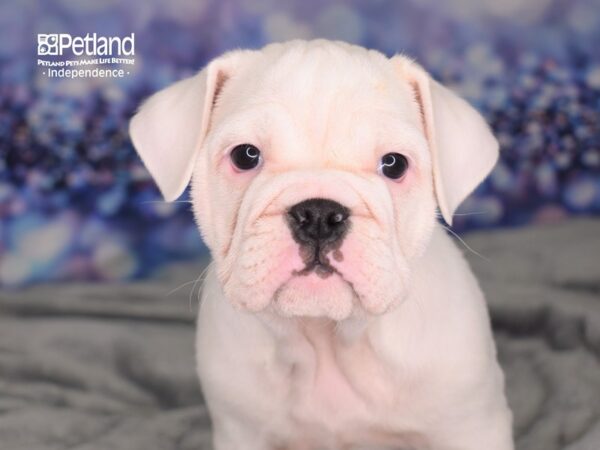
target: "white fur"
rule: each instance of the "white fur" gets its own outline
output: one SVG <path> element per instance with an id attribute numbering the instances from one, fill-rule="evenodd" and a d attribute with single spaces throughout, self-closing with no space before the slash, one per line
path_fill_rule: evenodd
<path id="1" fill-rule="evenodd" d="M 431 79 L 419 66 L 401 55 L 388 59 L 380 53 L 338 42 L 296 41 L 270 45 L 259 51 L 233 52 L 215 60 L 198 75 L 159 92 L 144 105 L 130 126 L 134 144 L 167 200 L 176 198 L 192 178 L 191 194 L 198 225 L 214 259 L 206 279 L 198 321 L 197 349 L 198 371 L 213 421 L 215 450 L 369 449 L 512 450 L 511 415 L 505 400 L 503 375 L 498 365 L 484 297 L 462 256 L 436 220 L 436 204 L 448 223 L 456 207 L 490 171 L 498 155 L 498 145 L 479 114 L 460 98 Z M 351 210 L 351 227 L 337 253 L 328 255 L 336 273 L 326 279 L 297 274 L 304 264 L 284 218 L 289 206 L 316 196 L 336 200 Z M 241 174 L 232 168 L 228 151 L 241 142 L 255 144 L 264 158 L 261 167 Z M 409 170 L 400 181 L 390 181 L 377 172 L 379 158 L 387 152 L 403 153 L 409 160 Z"/>

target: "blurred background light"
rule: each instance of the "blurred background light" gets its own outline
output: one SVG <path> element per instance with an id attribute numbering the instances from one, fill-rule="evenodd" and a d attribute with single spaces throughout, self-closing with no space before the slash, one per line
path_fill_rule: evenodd
<path id="1" fill-rule="evenodd" d="M 37 281 L 77 279 L 116 280 L 145 276 L 169 261 L 196 257 L 204 252 L 185 195 L 181 203 L 165 204 L 132 147 L 127 134 L 128 120 L 145 97 L 179 79 L 193 73 L 222 52 L 236 48 L 258 48 L 270 42 L 298 38 L 340 39 L 380 50 L 389 55 L 399 51 L 415 57 L 440 80 L 470 100 L 489 121 L 502 145 L 502 157 L 493 174 L 461 208 L 454 230 L 553 222 L 577 215 L 600 214 L 600 3 L 596 0 L 503 0 L 378 0 L 363 2 L 356 0 L 321 2 L 317 0 L 243 0 L 109 1 L 25 0 L 17 2 L 0 2 L 0 284 L 15 287 Z M 123 79 L 50 79 L 36 67 L 36 33 L 55 33 L 122 35 L 136 33 L 136 64 Z"/>

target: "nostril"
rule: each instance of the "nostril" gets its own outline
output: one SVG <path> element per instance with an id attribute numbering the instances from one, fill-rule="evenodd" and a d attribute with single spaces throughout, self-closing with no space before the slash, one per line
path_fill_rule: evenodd
<path id="1" fill-rule="evenodd" d="M 311 212 L 305 209 L 300 209 L 292 208 L 288 213 L 292 220 L 300 226 L 308 226 L 312 220 Z"/>
<path id="2" fill-rule="evenodd" d="M 339 212 L 337 213 L 333 213 L 328 217 L 328 221 L 329 225 L 334 226 L 336 226 L 340 224 L 346 220 L 348 218 L 343 213 Z"/>
<path id="3" fill-rule="evenodd" d="M 309 226 L 313 221 L 313 217 L 310 211 L 308 210 L 304 210 L 301 215 L 300 213 L 299 220 L 299 224 L 302 226 Z"/>

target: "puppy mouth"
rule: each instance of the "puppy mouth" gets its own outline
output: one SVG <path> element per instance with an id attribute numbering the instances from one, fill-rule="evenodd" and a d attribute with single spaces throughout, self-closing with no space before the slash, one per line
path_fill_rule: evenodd
<path id="1" fill-rule="evenodd" d="M 340 271 L 335 268 L 321 249 L 313 249 L 311 252 L 312 256 L 306 261 L 302 269 L 293 271 L 287 280 L 280 285 L 273 297 L 273 311 L 284 317 L 322 317 L 337 321 L 345 319 L 351 315 L 358 300 L 358 296 L 351 283 L 347 281 Z"/>
<path id="2" fill-rule="evenodd" d="M 315 259 L 304 267 L 304 268 L 298 271 L 293 271 L 292 274 L 296 276 L 306 276 L 312 273 L 314 273 L 321 278 L 325 279 L 338 271 L 334 267 L 327 263 L 324 263 L 320 261 Z"/>
<path id="3" fill-rule="evenodd" d="M 324 279 L 336 273 L 339 273 L 336 268 L 332 266 L 328 255 L 331 254 L 333 258 L 337 261 L 343 260 L 343 256 L 340 250 L 340 244 L 327 244 L 321 245 L 317 244 L 315 245 L 300 246 L 300 256 L 302 257 L 305 267 L 300 270 L 295 270 L 291 273 L 296 276 L 305 276 L 314 273 L 319 277 Z"/>

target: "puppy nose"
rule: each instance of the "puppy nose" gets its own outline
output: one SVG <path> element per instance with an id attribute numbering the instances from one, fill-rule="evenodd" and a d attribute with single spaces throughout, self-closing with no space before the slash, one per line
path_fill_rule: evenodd
<path id="1" fill-rule="evenodd" d="M 348 228 L 349 223 L 348 219 L 350 215 L 350 210 L 337 202 L 327 199 L 316 198 L 303 201 L 291 207 L 288 211 L 288 222 L 294 238 L 301 244 L 317 244 L 322 245 L 328 243 L 333 243 L 343 238 Z"/>

